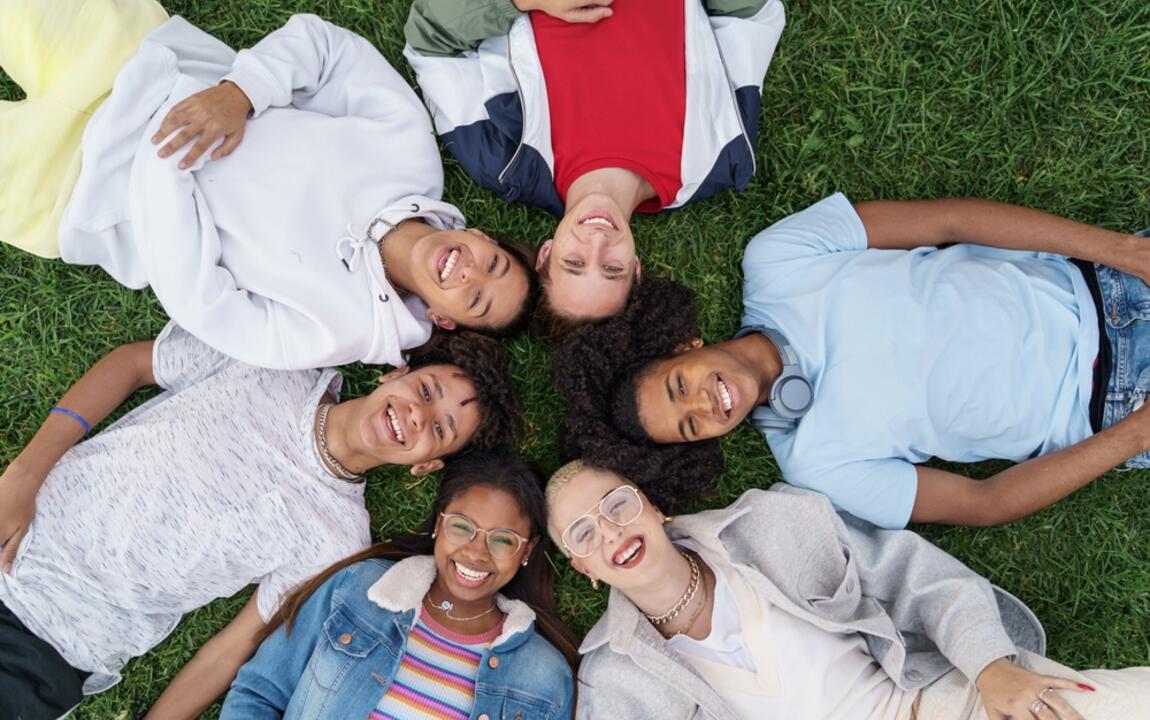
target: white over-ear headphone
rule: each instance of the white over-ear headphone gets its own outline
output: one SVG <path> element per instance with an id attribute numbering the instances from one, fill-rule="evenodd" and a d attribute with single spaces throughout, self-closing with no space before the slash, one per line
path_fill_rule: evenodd
<path id="1" fill-rule="evenodd" d="M 783 365 L 781 372 L 770 386 L 768 404 L 757 406 L 747 418 L 747 422 L 760 431 L 790 431 L 796 427 L 800 418 L 808 411 L 813 403 L 813 386 L 799 367 L 797 354 L 779 330 L 763 325 L 742 327 L 735 336 L 736 340 L 753 332 L 763 334 L 775 345 Z"/>

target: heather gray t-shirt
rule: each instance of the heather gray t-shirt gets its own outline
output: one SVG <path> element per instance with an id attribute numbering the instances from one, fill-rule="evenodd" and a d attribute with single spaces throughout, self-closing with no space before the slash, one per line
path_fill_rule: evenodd
<path id="1" fill-rule="evenodd" d="M 84 692 L 98 692 L 116 683 L 123 663 L 157 645 L 185 613 L 258 582 L 258 608 L 264 620 L 270 619 L 285 592 L 333 562 L 369 544 L 369 517 L 363 504 L 363 486 L 334 478 L 322 467 L 313 438 L 314 413 L 324 391 L 338 392 L 342 377 L 332 370 L 276 371 L 246 365 L 218 353 L 171 323 L 154 343 L 154 376 L 165 391 L 97 435 L 71 449 L 52 470 L 39 494 L 37 515 L 15 561 L 12 576 L 0 574 L 0 598 L 32 632 L 52 644 L 71 665 L 92 672 Z"/>

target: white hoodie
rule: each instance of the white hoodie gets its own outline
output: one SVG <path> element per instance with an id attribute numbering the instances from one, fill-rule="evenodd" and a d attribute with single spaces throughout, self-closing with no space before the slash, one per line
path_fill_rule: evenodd
<path id="1" fill-rule="evenodd" d="M 463 218 L 455 207 L 440 202 L 444 174 L 428 114 L 406 82 L 365 39 L 310 15 L 297 15 L 254 47 L 237 53 L 176 16 L 149 35 L 117 77 L 112 93 L 85 128 L 82 172 L 60 227 L 61 253 L 66 262 L 99 265 L 128 288 L 151 286 L 166 311 L 181 326 L 217 350 L 250 364 L 279 369 L 311 368 L 354 362 L 403 365 L 402 350 L 419 346 L 431 335 L 424 303 L 411 296 L 405 303 L 387 280 L 374 241 L 392 224 L 418 215 L 437 228 L 462 228 Z M 207 153 L 188 171 L 176 167 L 188 147 L 163 160 L 150 140 L 173 104 L 225 79 L 236 83 L 250 99 L 254 110 L 241 143 L 231 156 L 211 162 Z"/>

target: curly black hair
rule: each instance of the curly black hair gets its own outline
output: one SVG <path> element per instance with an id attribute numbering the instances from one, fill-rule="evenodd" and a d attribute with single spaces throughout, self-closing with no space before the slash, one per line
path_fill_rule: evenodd
<path id="1" fill-rule="evenodd" d="M 481 412 L 482 421 L 466 449 L 489 450 L 514 444 L 518 440 L 523 423 L 523 415 L 520 400 L 512 382 L 507 355 L 500 343 L 484 335 L 468 331 L 461 331 L 456 333 L 439 335 L 427 344 L 408 354 L 408 364 L 413 369 L 435 364 L 457 365 L 475 387 Z"/>
<path id="2" fill-rule="evenodd" d="M 723 469 L 723 459 L 717 440 L 662 445 L 652 442 L 639 421 L 635 384 L 654 362 L 670 355 L 678 345 L 700 335 L 697 319 L 697 300 L 692 290 L 672 280 L 648 277 L 634 287 L 623 310 L 616 316 L 573 330 L 552 355 L 552 378 L 569 403 L 568 414 L 561 424 L 560 451 L 567 458 L 581 458 L 596 466 L 607 468 L 633 481 L 659 505 L 672 512 L 688 506 L 697 498 L 710 493 L 714 477 Z"/>
<path id="3" fill-rule="evenodd" d="M 528 328 L 540 299 L 541 291 L 540 280 L 534 268 L 536 251 L 524 244 L 501 237 L 491 236 L 495 243 L 508 254 L 509 259 L 523 270 L 527 279 L 528 287 L 523 303 L 514 317 L 504 325 L 483 327 L 459 323 L 458 327 L 462 330 L 468 330 L 497 338 L 505 338 L 514 337 Z"/>

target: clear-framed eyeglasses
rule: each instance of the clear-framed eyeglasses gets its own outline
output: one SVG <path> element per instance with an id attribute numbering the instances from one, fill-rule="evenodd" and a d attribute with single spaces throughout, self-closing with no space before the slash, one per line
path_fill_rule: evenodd
<path id="1" fill-rule="evenodd" d="M 493 557 L 501 559 L 511 558 L 529 540 L 510 529 L 503 528 L 490 530 L 482 529 L 472 520 L 465 515 L 441 512 L 442 530 L 445 540 L 455 545 L 463 546 L 469 543 L 480 533 L 484 533 L 488 550 Z"/>
<path id="2" fill-rule="evenodd" d="M 575 557 L 588 557 L 600 547 L 603 541 L 603 535 L 597 518 L 602 517 L 618 527 L 625 526 L 635 521 L 643 511 L 643 502 L 637 489 L 629 485 L 623 485 L 611 491 L 565 529 L 562 536 L 563 546 Z"/>

